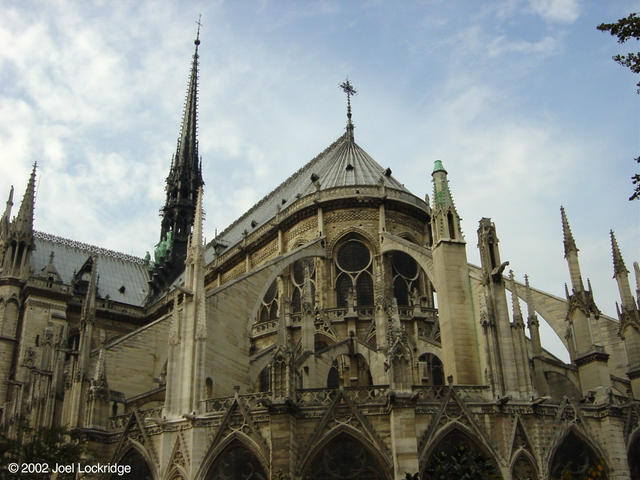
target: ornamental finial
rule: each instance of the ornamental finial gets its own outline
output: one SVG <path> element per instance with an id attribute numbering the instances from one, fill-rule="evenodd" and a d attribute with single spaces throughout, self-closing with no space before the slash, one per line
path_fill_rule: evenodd
<path id="1" fill-rule="evenodd" d="M 198 19 L 196 22 L 197 26 L 198 25 L 196 38 L 194 42 L 194 43 L 197 47 L 200 43 L 199 36 L 200 29 L 202 25 L 201 20 L 201 15 L 200 13 Z"/>
<path id="2" fill-rule="evenodd" d="M 348 104 L 347 113 L 348 120 L 347 127 L 348 136 L 350 140 L 353 140 L 353 125 L 351 120 L 352 116 L 351 110 L 350 97 L 357 94 L 357 91 L 351 83 L 348 78 L 344 82 L 339 85 L 342 89 L 347 95 Z"/>

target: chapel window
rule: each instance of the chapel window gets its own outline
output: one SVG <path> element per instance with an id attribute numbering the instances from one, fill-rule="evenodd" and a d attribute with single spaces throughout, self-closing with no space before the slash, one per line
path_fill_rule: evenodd
<path id="1" fill-rule="evenodd" d="M 393 280 L 394 296 L 397 300 L 399 306 L 409 306 L 409 298 L 415 291 L 419 293 L 419 271 L 418 266 L 414 259 L 406 253 L 398 251 L 394 251 L 392 255 L 392 268 Z"/>
<path id="2" fill-rule="evenodd" d="M 291 278 L 292 282 L 292 294 L 291 301 L 292 313 L 298 313 L 302 312 L 303 292 L 305 272 L 305 268 L 309 271 L 311 294 L 312 302 L 315 298 L 315 263 L 313 258 L 306 258 L 294 262 L 292 269 L 292 274 Z"/>
<path id="3" fill-rule="evenodd" d="M 258 322 L 265 322 L 277 320 L 278 316 L 278 294 L 277 281 L 274 280 L 263 297 L 258 316 Z"/>
<path id="4" fill-rule="evenodd" d="M 335 288 L 336 290 L 336 302 L 338 307 L 343 308 L 347 307 L 349 296 L 355 294 L 355 299 L 359 307 L 366 306 L 372 306 L 374 302 L 372 273 L 372 256 L 367 246 L 362 242 L 356 239 L 349 239 L 338 248 L 335 262 L 336 274 Z"/>

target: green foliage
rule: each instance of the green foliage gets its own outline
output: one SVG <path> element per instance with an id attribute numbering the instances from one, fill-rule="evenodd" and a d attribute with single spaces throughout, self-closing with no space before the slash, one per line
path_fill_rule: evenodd
<path id="1" fill-rule="evenodd" d="M 482 455 L 473 451 L 464 443 L 460 443 L 448 452 L 443 450 L 435 453 L 432 457 L 426 470 L 426 478 L 433 480 L 448 480 L 452 479 L 461 480 L 494 480 L 500 478 L 493 463 Z"/>
<path id="2" fill-rule="evenodd" d="M 620 19 L 615 23 L 606 24 L 602 23 L 596 28 L 601 31 L 608 31 L 613 36 L 618 38 L 618 43 L 622 44 L 631 39 L 640 40 L 640 18 L 637 13 L 632 13 L 624 18 Z M 613 60 L 622 65 L 628 68 L 634 73 L 640 74 L 640 52 L 636 53 L 629 53 L 626 55 L 617 55 L 613 56 Z M 631 177 L 634 186 L 634 190 L 629 200 L 640 199 L 640 174 L 636 174 Z M 640 81 L 636 85 L 639 87 L 636 93 L 640 94 Z M 640 156 L 633 159 L 640 164 Z"/>
<path id="3" fill-rule="evenodd" d="M 7 465 L 13 462 L 19 465 L 39 463 L 49 465 L 49 471 L 54 468 L 56 464 L 67 465 L 74 464 L 84 459 L 85 448 L 83 443 L 77 434 L 71 432 L 65 427 L 55 427 L 34 429 L 23 423 L 18 428 L 17 439 L 12 439 L 0 433 L 0 463 L 2 467 L 1 475 L 5 473 Z M 20 473 L 12 478 L 42 480 L 50 477 L 42 473 Z M 75 474 L 59 474 L 57 479 L 73 479 Z"/>

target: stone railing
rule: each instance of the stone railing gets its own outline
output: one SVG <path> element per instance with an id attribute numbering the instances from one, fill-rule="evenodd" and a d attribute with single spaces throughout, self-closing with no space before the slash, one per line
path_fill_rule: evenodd
<path id="1" fill-rule="evenodd" d="M 124 430 L 133 412 L 127 412 L 129 413 L 121 414 L 116 416 L 110 417 L 108 427 L 109 431 L 119 431 Z M 161 418 L 162 416 L 163 406 L 158 406 L 147 409 L 138 411 L 138 415 L 143 419 L 148 418 Z"/>
<path id="2" fill-rule="evenodd" d="M 239 395 L 239 400 L 243 403 L 245 408 L 250 411 L 263 407 L 262 401 L 269 400 L 271 396 L 270 392 L 257 392 L 254 393 Z M 213 398 L 204 400 L 206 413 L 222 413 L 228 410 L 228 409 L 233 403 L 235 396 L 231 396 L 229 397 Z"/>
<path id="3" fill-rule="evenodd" d="M 263 322 L 255 323 L 252 327 L 252 336 L 258 336 L 271 333 L 277 330 L 279 321 L 277 318 L 276 320 L 272 320 Z"/>
<path id="4" fill-rule="evenodd" d="M 491 400 L 491 391 L 489 386 L 481 385 L 454 385 L 453 389 L 460 399 L 464 401 L 476 401 L 481 402 Z M 413 386 L 412 389 L 417 395 L 417 401 L 429 403 L 434 402 L 440 402 L 444 396 L 448 393 L 450 386 Z"/>
<path id="5" fill-rule="evenodd" d="M 357 404 L 383 404 L 387 402 L 389 390 L 388 385 L 376 385 L 378 386 L 346 387 L 343 389 L 344 395 Z M 321 388 L 312 388 L 310 389 L 301 389 L 296 391 L 296 403 L 302 406 L 329 405 L 334 399 L 339 389 Z"/>

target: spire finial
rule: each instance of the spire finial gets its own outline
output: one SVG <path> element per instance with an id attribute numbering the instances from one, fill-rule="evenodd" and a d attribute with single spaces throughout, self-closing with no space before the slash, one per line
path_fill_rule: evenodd
<path id="1" fill-rule="evenodd" d="M 201 20 L 202 15 L 200 13 L 198 19 L 196 22 L 197 26 L 198 24 L 196 39 L 194 40 L 194 44 L 196 45 L 196 48 L 200 43 L 199 37 L 200 29 L 202 25 Z"/>
<path id="2" fill-rule="evenodd" d="M 627 274 L 628 272 L 625 265 L 616 240 L 613 230 L 610 230 L 611 243 L 612 247 L 613 262 L 614 270 L 614 278 L 620 274 Z"/>
<path id="3" fill-rule="evenodd" d="M 342 89 L 347 95 L 348 104 L 347 107 L 347 115 L 348 119 L 347 128 L 347 132 L 350 140 L 353 140 L 353 131 L 354 127 L 352 123 L 352 115 L 351 110 L 350 97 L 357 94 L 357 91 L 351 83 L 348 78 L 344 82 L 339 85 Z"/>
<path id="4" fill-rule="evenodd" d="M 564 247 L 565 253 L 565 259 L 568 252 L 572 251 L 577 252 L 578 250 L 569 225 L 565 211 L 563 206 L 561 206 L 561 212 L 563 232 Z"/>
<path id="5" fill-rule="evenodd" d="M 509 270 L 509 278 L 511 285 L 512 306 L 513 312 L 513 320 L 515 324 L 519 324 L 523 322 L 523 319 L 520 305 L 517 292 L 517 288 L 514 276 L 513 270 Z"/>

